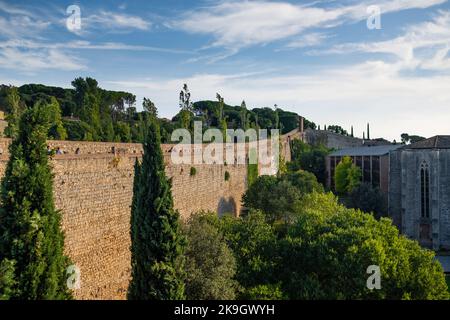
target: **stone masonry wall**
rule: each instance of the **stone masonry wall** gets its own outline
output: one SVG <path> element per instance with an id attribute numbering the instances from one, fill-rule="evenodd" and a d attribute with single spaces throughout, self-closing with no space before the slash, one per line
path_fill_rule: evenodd
<path id="1" fill-rule="evenodd" d="M 48 141 L 50 148 L 60 148 L 66 154 L 53 156 L 51 162 L 54 174 L 54 197 L 56 207 L 62 211 L 62 225 L 65 235 L 65 251 L 75 265 L 79 267 L 81 274 L 81 288 L 74 291 L 75 299 L 125 299 L 130 276 L 130 211 L 135 161 L 142 156 L 142 145 L 138 144 L 62 141 Z M 239 214 L 241 207 L 241 198 L 247 187 L 247 165 L 243 164 L 214 165 L 204 164 L 171 164 L 170 153 L 174 145 L 162 145 L 166 166 L 166 173 L 172 180 L 172 190 L 175 208 L 179 210 L 182 219 L 187 219 L 191 213 L 201 210 L 209 210 L 222 214 L 226 213 Z M 0 139 L 0 176 L 3 176 L 8 159 L 9 139 Z M 190 176 L 191 167 L 196 167 L 196 175 Z M 230 179 L 225 181 L 225 171 L 230 173 Z M 289 146 L 285 141 L 284 146 Z"/>
<path id="2" fill-rule="evenodd" d="M 323 130 L 319 130 L 305 129 L 305 141 L 309 144 L 315 145 L 322 144 L 328 148 L 337 149 L 342 149 L 346 148 L 359 147 L 363 145 L 363 140 L 358 138 L 346 136 Z"/>
<path id="3" fill-rule="evenodd" d="M 446 249 L 450 249 L 450 182 L 450 150 L 446 149 L 403 149 L 405 148 L 390 152 L 390 187 L 389 208 L 390 214 L 393 218 L 395 223 L 401 227 L 401 232 L 413 239 L 420 241 L 422 245 L 427 246 L 435 250 Z M 422 217 L 421 208 L 421 178 L 420 169 L 423 162 L 429 166 L 430 178 L 429 193 L 430 191 L 430 215 L 429 219 Z M 429 225 L 431 228 L 429 237 L 421 237 L 421 225 Z"/>

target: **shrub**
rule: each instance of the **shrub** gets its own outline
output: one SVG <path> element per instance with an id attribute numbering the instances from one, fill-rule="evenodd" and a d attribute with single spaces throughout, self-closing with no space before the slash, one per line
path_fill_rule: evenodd
<path id="1" fill-rule="evenodd" d="M 228 246 L 222 233 L 219 228 L 217 216 L 212 213 L 201 213 L 203 212 L 192 215 L 185 227 L 185 233 L 188 240 L 188 245 L 186 251 L 186 283 L 185 290 L 187 299 L 200 300 L 211 299 L 215 300 L 230 299 L 234 299 L 238 285 L 234 278 L 236 271 L 236 261 L 233 253 Z"/>
<path id="2" fill-rule="evenodd" d="M 359 209 L 364 212 L 373 213 L 375 217 L 379 218 L 387 215 L 387 202 L 385 196 L 381 192 L 379 188 L 374 188 L 371 184 L 367 183 L 362 183 L 359 187 L 355 188 L 345 199 L 344 203 L 347 207 L 352 208 Z"/>
<path id="3" fill-rule="evenodd" d="M 226 216 L 220 219 L 220 227 L 229 246 L 232 250 L 236 259 L 237 266 L 236 279 L 242 287 L 238 298 L 245 298 L 252 294 L 248 291 L 262 285 L 271 285 L 277 280 L 276 266 L 278 262 L 276 246 L 276 235 L 272 227 L 265 220 L 265 216 L 260 212 L 252 210 L 243 218 L 238 217 Z"/>
<path id="4" fill-rule="evenodd" d="M 256 179 L 243 196 L 243 202 L 245 207 L 260 210 L 265 214 L 268 222 L 272 223 L 279 221 L 286 223 L 290 221 L 301 203 L 301 200 L 305 195 L 314 191 L 323 192 L 323 188 L 321 184 L 317 182 L 314 174 L 301 170 L 283 175 L 278 177 L 272 176 L 261 176 Z"/>
<path id="5" fill-rule="evenodd" d="M 352 192 L 356 188 L 360 185 L 361 181 L 362 173 L 360 168 L 355 165 L 350 157 L 344 157 L 341 162 L 337 166 L 335 172 L 335 187 L 336 191 L 340 194 L 348 194 Z"/>

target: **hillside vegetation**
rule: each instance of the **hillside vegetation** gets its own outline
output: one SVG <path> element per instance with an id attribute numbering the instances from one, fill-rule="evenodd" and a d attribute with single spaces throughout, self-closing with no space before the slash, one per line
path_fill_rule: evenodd
<path id="1" fill-rule="evenodd" d="M 143 142 L 150 119 L 156 117 L 161 131 L 161 138 L 163 143 L 169 142 L 171 132 L 176 128 L 183 127 L 192 131 L 194 121 L 202 120 L 204 130 L 209 128 L 234 129 L 240 128 L 245 129 L 280 129 L 284 134 L 298 127 L 299 115 L 293 112 L 284 111 L 280 108 L 256 108 L 248 109 L 244 100 L 240 106 L 232 106 L 225 103 L 224 98 L 217 94 L 217 101 L 200 101 L 191 103 L 189 90 L 185 84 L 180 94 L 179 112 L 171 119 L 159 118 L 157 106 L 148 98 L 144 99 L 139 107 L 134 94 L 123 91 L 113 91 L 102 89 L 96 80 L 89 78 L 77 78 L 71 82 L 72 88 L 53 87 L 40 84 L 28 84 L 17 87 L 0 85 L 0 110 L 5 112 L 11 130 L 15 130 L 14 125 L 26 109 L 31 107 L 39 101 L 53 104 L 57 125 L 64 130 L 51 136 L 56 139 L 95 141 L 128 142 Z M 305 120 L 305 127 L 316 128 L 315 123 Z M 13 136 L 13 132 L 7 130 L 6 136 Z"/>

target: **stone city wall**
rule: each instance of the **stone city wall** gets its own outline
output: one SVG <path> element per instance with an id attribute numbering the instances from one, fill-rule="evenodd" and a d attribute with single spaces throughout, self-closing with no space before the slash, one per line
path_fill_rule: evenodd
<path id="1" fill-rule="evenodd" d="M 49 146 L 53 149 L 59 148 L 65 154 L 53 156 L 51 162 L 54 174 L 54 197 L 56 207 L 62 211 L 62 225 L 65 235 L 65 251 L 81 272 L 81 288 L 74 291 L 75 299 L 125 299 L 130 276 L 130 209 L 132 194 L 135 161 L 142 156 L 142 145 L 130 143 L 113 143 L 66 141 L 48 141 Z M 247 166 L 244 159 L 243 164 L 171 164 L 170 152 L 174 145 L 166 144 L 161 146 L 165 157 L 167 175 L 172 179 L 172 190 L 175 208 L 179 210 L 182 219 L 188 218 L 191 213 L 201 210 L 211 210 L 219 214 L 230 213 L 237 215 L 241 209 L 241 198 L 247 187 Z M 10 140 L 0 138 L 0 176 L 3 176 L 8 159 L 8 147 Z M 196 167 L 196 174 L 191 176 L 191 167 Z M 225 181 L 225 171 L 230 173 L 230 179 Z M 290 147 L 283 139 L 283 148 Z"/>

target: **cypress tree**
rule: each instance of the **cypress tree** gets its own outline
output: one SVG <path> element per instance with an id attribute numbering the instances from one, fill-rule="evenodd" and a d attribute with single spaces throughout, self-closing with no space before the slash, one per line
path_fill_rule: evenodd
<path id="1" fill-rule="evenodd" d="M 51 123 L 51 113 L 48 105 L 37 103 L 34 107 L 25 111 L 20 120 L 18 134 L 10 146 L 10 158 L 7 165 L 6 172 L 1 184 L 0 231 L 0 299 L 40 300 L 45 299 L 69 299 L 71 295 L 67 287 L 66 268 L 70 263 L 68 258 L 63 254 L 64 236 L 60 228 L 61 220 L 61 213 L 55 209 L 53 198 L 53 176 L 48 161 L 46 146 L 46 141 Z"/>
<path id="2" fill-rule="evenodd" d="M 156 121 L 151 120 L 144 145 L 144 153 L 141 165 L 136 162 L 131 219 L 131 247 L 132 279 L 128 291 L 128 298 L 134 300 L 158 299 L 163 300 L 176 300 L 184 298 L 184 252 L 186 245 L 186 240 L 182 235 L 179 220 L 179 214 L 173 207 L 173 200 L 171 190 L 171 183 L 165 175 L 163 156 L 160 146 L 160 132 Z"/>
<path id="3" fill-rule="evenodd" d="M 5 100 L 6 104 L 7 112 L 6 119 L 9 125 L 5 129 L 5 135 L 10 138 L 15 138 L 17 134 L 20 118 L 21 114 L 23 111 L 20 105 L 20 96 L 17 87 L 8 87 L 8 92 Z"/>
<path id="4" fill-rule="evenodd" d="M 368 122 L 367 127 L 367 139 L 370 140 L 370 126 Z"/>

